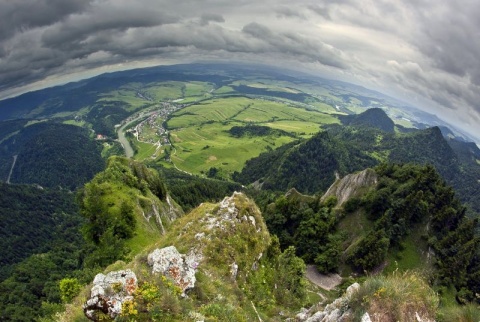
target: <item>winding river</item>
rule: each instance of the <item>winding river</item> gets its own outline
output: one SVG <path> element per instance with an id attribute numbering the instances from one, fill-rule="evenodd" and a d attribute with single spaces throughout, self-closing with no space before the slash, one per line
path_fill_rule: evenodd
<path id="1" fill-rule="evenodd" d="M 132 158 L 134 155 L 134 151 L 130 143 L 126 137 L 125 134 L 125 129 L 131 126 L 131 124 L 138 121 L 142 119 L 144 119 L 155 113 L 155 111 L 154 111 L 147 113 L 143 114 L 128 122 L 126 122 L 121 126 L 117 129 L 117 133 L 119 142 L 121 143 L 125 151 L 125 153 L 128 158 Z"/>

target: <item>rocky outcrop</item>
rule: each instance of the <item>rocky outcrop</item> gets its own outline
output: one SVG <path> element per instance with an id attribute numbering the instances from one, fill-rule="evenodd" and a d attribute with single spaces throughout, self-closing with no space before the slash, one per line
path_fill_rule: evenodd
<path id="1" fill-rule="evenodd" d="M 165 227 L 170 225 L 173 221 L 179 218 L 184 215 L 184 213 L 180 206 L 167 194 L 165 200 L 161 201 L 153 197 L 149 198 L 142 197 L 138 197 L 137 203 L 142 212 L 143 216 L 147 222 L 152 223 L 154 219 L 156 224 L 159 228 L 162 234 L 166 233 Z"/>
<path id="2" fill-rule="evenodd" d="M 185 295 L 185 291 L 194 287 L 196 281 L 195 274 L 196 269 L 198 266 L 202 256 L 191 252 L 188 255 L 180 254 L 174 246 L 170 246 L 161 249 L 157 249 L 148 255 L 148 263 L 152 268 L 152 273 L 159 273 L 173 280 L 174 284 L 182 290 L 182 294 Z"/>
<path id="3" fill-rule="evenodd" d="M 196 254 L 200 269 L 210 271 L 212 266 L 220 267 L 223 274 L 235 281 L 244 280 L 250 271 L 257 270 L 259 261 L 270 243 L 270 236 L 260 211 L 253 201 L 244 194 L 239 192 L 235 192 L 230 196 L 225 198 L 218 204 L 205 203 L 196 208 L 188 215 L 191 219 L 171 238 L 179 241 L 184 249 L 188 249 L 188 254 Z M 245 242 L 238 240 L 241 235 Z"/>
<path id="4" fill-rule="evenodd" d="M 335 196 L 338 201 L 337 205 L 342 206 L 344 202 L 348 200 L 353 197 L 357 197 L 363 192 L 376 185 L 378 180 L 378 177 L 374 170 L 370 169 L 366 169 L 358 173 L 346 175 L 345 177 L 336 181 L 327 191 L 321 199 L 322 201 L 326 200 L 329 196 Z"/>
<path id="5" fill-rule="evenodd" d="M 357 282 L 348 287 L 344 295 L 333 302 L 329 304 L 322 310 L 315 312 L 316 311 L 313 306 L 310 310 L 303 309 L 300 313 L 296 315 L 295 319 L 296 321 L 315 322 L 326 322 L 349 321 L 352 319 L 352 314 L 348 306 L 351 298 L 353 294 L 359 290 L 360 286 Z"/>
<path id="6" fill-rule="evenodd" d="M 382 287 L 376 291 L 369 294 L 361 293 L 362 302 L 359 307 L 359 293 L 361 286 L 357 282 L 348 287 L 343 296 L 322 308 L 321 304 L 316 305 L 308 309 L 303 309 L 296 315 L 294 320 L 290 319 L 290 321 L 313 322 L 349 322 L 353 321 L 370 322 L 403 321 L 430 322 L 434 321 L 431 317 L 435 313 L 425 305 L 425 299 L 417 296 L 414 301 L 408 297 L 400 298 L 397 294 L 397 297 L 390 297 L 393 293 L 383 299 L 389 299 L 382 302 L 380 293 L 389 291 Z M 413 295 L 412 289 L 407 289 L 414 284 L 410 284 L 406 287 L 402 287 L 400 291 Z M 395 301 L 396 310 L 392 310 L 392 301 Z M 436 305 L 433 302 L 427 305 Z M 413 285 L 414 289 L 419 285 Z"/>
<path id="7" fill-rule="evenodd" d="M 92 321 L 98 321 L 100 312 L 104 314 L 109 315 L 112 319 L 119 315 L 122 311 L 122 307 L 123 303 L 133 300 L 133 294 L 137 288 L 137 279 L 135 273 L 130 270 L 121 270 L 108 273 L 107 275 L 101 274 L 97 274 L 94 279 L 90 297 L 83 306 L 85 316 Z"/>
<path id="8" fill-rule="evenodd" d="M 245 214 L 239 217 L 239 214 L 241 209 L 240 205 L 237 204 L 238 198 L 245 198 L 244 194 L 236 192 L 230 197 L 225 197 L 220 203 L 218 208 L 213 214 L 207 213 L 204 220 L 207 230 L 211 230 L 217 228 L 225 230 L 227 226 L 237 223 L 250 223 L 253 227 L 257 228 L 256 224 L 256 220 L 254 216 Z"/>
<path id="9" fill-rule="evenodd" d="M 205 203 L 194 209 L 190 213 L 174 222 L 165 233 L 160 243 L 168 242 L 168 247 L 155 249 L 147 255 L 146 261 L 151 269 L 151 274 L 142 271 L 141 276 L 146 280 L 156 280 L 152 275 L 161 275 L 168 279 L 168 288 L 172 284 L 181 292 L 183 297 L 187 297 L 189 291 L 197 287 L 206 287 L 198 282 L 196 274 L 200 273 L 208 279 L 205 283 L 220 281 L 224 283 L 229 283 L 242 285 L 247 282 L 247 278 L 251 272 L 259 269 L 261 260 L 266 253 L 271 241 L 269 233 L 261 214 L 255 203 L 242 193 L 236 193 L 223 199 L 219 204 Z M 96 316 L 101 316 L 100 312 L 107 314 L 113 318 L 121 314 L 122 304 L 129 300 L 139 303 L 138 298 L 130 292 L 125 291 L 126 282 L 118 280 L 126 270 L 105 275 L 99 274 L 95 279 L 91 297 L 84 306 L 84 310 L 89 319 L 95 321 Z M 136 260 L 142 261 L 141 265 L 133 265 L 138 269 L 144 265 L 146 259 L 142 256 Z M 219 290 L 219 296 L 223 296 Z M 127 274 L 125 278 L 131 276 Z"/>

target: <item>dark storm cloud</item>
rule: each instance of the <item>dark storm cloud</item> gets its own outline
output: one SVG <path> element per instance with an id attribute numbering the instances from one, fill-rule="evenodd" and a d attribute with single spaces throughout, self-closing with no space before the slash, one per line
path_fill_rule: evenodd
<path id="1" fill-rule="evenodd" d="M 131 8 L 127 10 L 117 7 L 104 7 L 102 6 L 87 14 L 78 15 L 61 24 L 52 26 L 46 30 L 42 37 L 43 44 L 48 47 L 57 47 L 69 42 L 76 43 L 84 41 L 88 37 L 110 30 L 125 30 L 130 28 L 147 27 L 157 26 L 163 24 L 177 22 L 178 18 L 175 17 L 149 7 Z"/>
<path id="2" fill-rule="evenodd" d="M 265 26 L 254 22 L 243 27 L 242 32 L 262 41 L 266 46 L 265 51 L 270 51 L 277 52 L 297 57 L 298 58 L 304 57 L 311 61 L 342 69 L 347 69 L 348 67 L 343 58 L 343 54 L 342 52 L 319 41 L 313 41 L 307 38 L 300 36 L 294 32 L 290 33 L 275 33 Z"/>
<path id="3" fill-rule="evenodd" d="M 45 19 L 43 24 L 35 28 L 23 29 L 2 44 L 0 67 L 0 89 L 30 82 L 39 78 L 69 70 L 72 66 L 85 68 L 106 63 L 114 64 L 119 62 L 156 57 L 177 51 L 184 57 L 190 52 L 190 57 L 209 56 L 213 53 L 228 58 L 228 53 L 261 54 L 286 57 L 294 55 L 296 60 L 314 62 L 343 69 L 347 67 L 342 52 L 322 42 L 296 32 L 281 32 L 256 23 L 246 23 L 242 29 L 234 29 L 218 24 L 226 21 L 223 15 L 210 11 L 197 16 L 196 11 L 200 8 L 209 9 L 230 8 L 220 1 L 197 2 L 181 3 L 182 10 L 172 10 L 176 7 L 172 2 L 146 1 L 140 5 L 126 1 L 98 0 L 82 7 L 74 0 L 57 15 L 57 19 Z M 300 17 L 300 13 L 280 5 L 276 13 L 281 12 L 285 18 Z M 248 12 L 257 10 L 254 2 L 244 1 L 238 3 Z M 53 4 L 45 0 L 36 6 Z"/>
<path id="4" fill-rule="evenodd" d="M 0 40 L 10 37 L 17 32 L 21 32 L 27 29 L 38 27 L 47 26 L 62 20 L 66 17 L 72 14 L 82 12 L 90 6 L 91 1 L 87 0 L 71 0 L 67 1 L 63 0 L 19 0 L 9 1 L 5 0 L 0 2 Z"/>

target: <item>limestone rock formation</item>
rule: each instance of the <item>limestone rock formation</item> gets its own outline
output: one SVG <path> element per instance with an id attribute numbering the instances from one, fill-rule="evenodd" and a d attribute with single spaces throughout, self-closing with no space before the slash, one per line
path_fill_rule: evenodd
<path id="1" fill-rule="evenodd" d="M 324 195 L 321 200 L 323 201 L 327 198 L 331 196 L 335 196 L 338 201 L 337 205 L 340 206 L 345 202 L 351 198 L 356 197 L 364 190 L 376 185 L 378 179 L 376 174 L 374 170 L 370 169 L 366 169 L 358 173 L 346 175 L 345 177 L 336 181 L 327 191 Z"/>
<path id="2" fill-rule="evenodd" d="M 327 305 L 323 310 L 315 312 L 313 308 L 309 310 L 302 310 L 296 317 L 296 321 L 315 322 L 326 322 L 347 321 L 351 321 L 351 313 L 348 307 L 349 302 L 353 294 L 359 290 L 360 286 L 357 282 L 348 287 L 344 295 L 333 302 Z"/>
<path id="3" fill-rule="evenodd" d="M 180 252 L 173 246 L 169 246 L 161 249 L 157 249 L 148 255 L 148 263 L 152 268 L 152 273 L 160 273 L 167 277 L 171 278 L 174 282 L 175 285 L 181 289 L 184 295 L 185 291 L 194 287 L 196 279 L 195 276 L 195 271 L 201 259 L 201 255 L 197 255 L 191 251 L 188 255 L 178 253 Z"/>
<path id="4" fill-rule="evenodd" d="M 97 274 L 94 279 L 90 297 L 83 306 L 85 316 L 92 321 L 99 321 L 98 314 L 101 312 L 108 315 L 112 318 L 114 318 L 122 312 L 122 304 L 133 299 L 133 294 L 137 288 L 137 279 L 135 273 L 130 270 L 121 270 L 108 273 L 107 275 L 101 274 Z"/>

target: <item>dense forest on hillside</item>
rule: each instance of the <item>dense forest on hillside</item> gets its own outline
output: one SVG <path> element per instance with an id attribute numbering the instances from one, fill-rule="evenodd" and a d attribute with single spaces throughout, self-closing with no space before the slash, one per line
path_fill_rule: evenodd
<path id="1" fill-rule="evenodd" d="M 346 265 L 359 272 L 370 272 L 383 263 L 389 254 L 394 254 L 407 247 L 406 238 L 417 238 L 416 251 L 428 253 L 430 248 L 436 256 L 432 264 L 436 271 L 432 278 L 437 287 L 453 285 L 456 289 L 459 300 L 467 302 L 475 300 L 480 288 L 478 277 L 480 273 L 480 237 L 474 234 L 479 221 L 468 219 L 465 215 L 465 209 L 456 197 L 452 188 L 447 185 L 432 166 L 381 164 L 374 169 L 378 176 L 378 185 L 372 188 L 361 197 L 351 199 L 340 209 L 336 208 L 336 197 L 331 197 L 320 203 L 318 198 L 303 196 L 295 193 L 280 197 L 265 209 L 264 216 L 269 230 L 278 236 L 282 247 L 295 246 L 298 254 L 308 263 L 314 263 L 321 272 L 327 273 L 346 269 Z M 415 265 L 426 266 L 428 262 L 426 256 Z M 355 225 L 348 224 L 351 220 L 355 220 Z"/>
<path id="2" fill-rule="evenodd" d="M 77 126 L 48 122 L 40 122 L 25 127 L 4 141 L 0 143 L 2 166 L 2 177 L 6 180 L 12 166 L 13 156 L 17 156 L 15 165 L 11 174 L 10 182 L 17 183 L 39 184 L 44 187 L 60 187 L 65 189 L 74 190 L 82 185 L 92 178 L 94 174 L 102 170 L 104 166 L 104 161 L 101 157 L 102 146 L 92 139 L 88 130 Z"/>
<path id="3" fill-rule="evenodd" d="M 0 282 L 0 320 L 5 321 L 33 321 L 40 313 L 43 305 L 46 310 L 49 304 L 61 302 L 58 284 L 60 279 L 81 267 L 82 250 L 85 244 L 80 232 L 80 228 L 84 221 L 80 214 L 74 201 L 75 195 L 64 191 L 49 189 L 41 189 L 37 187 L 24 185 L 11 185 L 0 183 Z"/>
<path id="4" fill-rule="evenodd" d="M 203 202 L 218 202 L 226 196 L 230 195 L 235 191 L 242 191 L 243 189 L 241 185 L 237 183 L 214 179 L 198 177 L 183 173 L 175 169 L 169 169 L 152 165 L 152 167 L 158 170 L 162 175 L 165 181 L 167 189 L 173 198 L 182 208 L 186 213 Z"/>
<path id="5" fill-rule="evenodd" d="M 1 184 L 0 204 L 2 253 L 0 293 L 0 320 L 5 321 L 33 321 L 42 316 L 49 316 L 62 308 L 61 302 L 66 302 L 60 286 L 63 279 L 73 279 L 75 285 L 88 284 L 96 273 L 115 261 L 126 258 L 130 253 L 132 247 L 143 247 L 162 233 L 154 220 L 145 223 L 145 215 L 154 208 L 160 211 L 160 203 L 155 204 L 154 198 L 165 201 L 167 197 L 164 183 L 156 172 L 148 169 L 142 164 L 123 158 L 114 157 L 109 160 L 107 169 L 97 175 L 75 194 L 60 190 L 46 189 L 30 186 Z"/>
<path id="6" fill-rule="evenodd" d="M 351 126 L 330 125 L 310 139 L 293 144 L 283 146 L 273 151 L 262 153 L 259 157 L 249 160 L 241 172 L 234 174 L 234 179 L 246 185 L 256 182 L 262 183 L 262 189 L 285 191 L 293 187 L 304 193 L 313 194 L 324 191 L 334 182 L 336 173 L 341 176 L 386 162 L 428 164 L 432 164 L 447 182 L 454 187 L 462 201 L 466 203 L 476 212 L 480 211 L 480 201 L 477 197 L 480 190 L 477 180 L 480 174 L 480 164 L 473 157 L 477 149 L 463 142 L 457 141 L 449 143 L 443 136 L 439 128 L 431 128 L 413 131 L 409 133 L 389 133 L 373 127 L 361 125 Z M 264 164 L 272 165 L 265 168 Z"/>
<path id="7" fill-rule="evenodd" d="M 129 106 L 125 103 L 120 101 L 118 102 L 111 102 L 99 104 L 95 104 L 90 110 L 85 118 L 88 122 L 92 124 L 92 129 L 98 134 L 109 137 L 116 138 L 115 125 L 120 124 L 122 120 L 128 117 L 132 113 L 125 110 Z"/>
<path id="8" fill-rule="evenodd" d="M 56 190 L 42 189 L 33 186 L 21 185 L 10 185 L 0 182 L 0 220 L 2 224 L 0 232 L 0 280 L 3 280 L 12 264 L 18 263 L 32 254 L 45 252 L 55 248 L 58 244 L 69 243 L 74 236 L 79 234 L 78 229 L 82 221 L 75 203 L 73 194 Z"/>
<path id="9" fill-rule="evenodd" d="M 373 128 L 376 128 L 388 133 L 393 133 L 395 130 L 395 123 L 388 117 L 384 111 L 378 108 L 371 108 L 360 114 L 344 115 L 338 115 L 343 125 L 356 125 L 365 126 Z"/>

